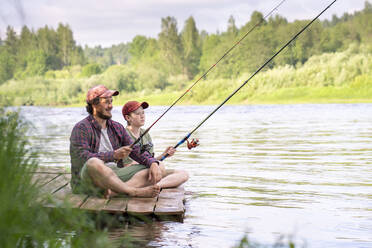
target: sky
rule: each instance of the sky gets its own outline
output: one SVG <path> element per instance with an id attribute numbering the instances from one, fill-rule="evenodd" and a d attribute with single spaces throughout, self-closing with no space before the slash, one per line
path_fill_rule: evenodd
<path id="1" fill-rule="evenodd" d="M 13 26 L 18 33 L 23 25 L 36 30 L 47 25 L 56 29 L 59 23 L 68 24 L 72 30 L 76 41 L 80 45 L 94 46 L 99 45 L 106 47 L 123 42 L 130 42 L 137 34 L 156 38 L 161 29 L 161 18 L 171 16 L 176 18 L 179 31 L 182 30 L 185 20 L 191 16 L 195 19 L 196 25 L 199 31 L 204 30 L 210 33 L 225 31 L 227 27 L 227 21 L 232 14 L 238 28 L 248 22 L 253 11 L 257 10 L 266 15 L 282 0 L 0 0 L 0 38 L 4 39 L 7 25 Z M 287 0 L 273 13 L 283 16 L 290 21 L 298 19 L 310 19 L 314 17 L 332 1 L 330 0 Z M 365 0 L 338 0 L 320 19 L 331 19 L 333 14 L 340 16 L 346 12 L 351 13 L 363 9 Z"/>

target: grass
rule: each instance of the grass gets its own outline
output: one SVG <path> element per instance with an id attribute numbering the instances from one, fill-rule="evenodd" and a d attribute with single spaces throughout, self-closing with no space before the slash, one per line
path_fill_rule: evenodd
<path id="1" fill-rule="evenodd" d="M 249 240 L 247 235 L 245 235 L 240 241 L 238 245 L 234 246 L 234 248 L 294 248 L 297 246 L 296 245 L 291 239 L 293 238 L 291 237 L 286 238 L 282 235 L 280 236 L 273 245 L 264 245 L 257 243 L 253 242 Z M 305 247 L 307 246 L 302 246 Z"/>
<path id="2" fill-rule="evenodd" d="M 0 247 L 4 248 L 25 247 L 112 247 L 107 235 L 105 231 L 97 230 L 93 219 L 82 213 L 74 211 L 66 205 L 61 208 L 50 210 L 43 208 L 39 202 L 34 199 L 41 199 L 38 186 L 32 183 L 32 172 L 38 167 L 37 158 L 37 153 L 31 149 L 27 140 L 25 139 L 28 126 L 19 116 L 17 112 L 8 112 L 0 108 L 0 138 L 1 142 L 0 151 L 0 237 Z"/>

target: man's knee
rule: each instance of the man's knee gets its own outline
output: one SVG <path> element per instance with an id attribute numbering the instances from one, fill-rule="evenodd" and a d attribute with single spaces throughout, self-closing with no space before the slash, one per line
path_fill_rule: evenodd
<path id="1" fill-rule="evenodd" d="M 98 164 L 103 164 L 104 162 L 100 159 L 95 157 L 91 157 L 93 158 L 89 158 L 86 162 L 86 165 L 89 166 L 94 166 Z"/>
<path id="2" fill-rule="evenodd" d="M 113 172 L 109 167 L 105 166 L 104 162 L 101 160 L 97 158 L 94 157 L 87 160 L 86 164 L 88 172 L 89 175 L 92 176 L 99 174 L 101 175 L 109 173 L 113 173 Z"/>

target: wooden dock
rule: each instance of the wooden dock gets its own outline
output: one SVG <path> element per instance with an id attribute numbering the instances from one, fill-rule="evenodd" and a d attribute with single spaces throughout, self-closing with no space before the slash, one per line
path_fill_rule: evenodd
<path id="1" fill-rule="evenodd" d="M 123 216 L 141 216 L 154 217 L 158 219 L 174 220 L 182 222 L 184 217 L 185 209 L 184 203 L 185 199 L 185 192 L 182 187 L 167 189 L 162 189 L 159 195 L 153 198 L 119 197 L 115 197 L 110 199 L 99 198 L 81 194 L 73 194 L 70 185 L 71 174 L 62 168 L 54 167 L 40 167 L 33 175 L 33 182 L 39 185 L 45 198 L 41 199 L 45 207 L 54 208 L 66 206 L 66 202 L 73 208 L 98 213 L 103 212 Z"/>

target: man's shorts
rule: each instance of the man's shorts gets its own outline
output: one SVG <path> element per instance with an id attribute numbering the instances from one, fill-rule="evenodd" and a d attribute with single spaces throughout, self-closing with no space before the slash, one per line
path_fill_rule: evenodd
<path id="1" fill-rule="evenodd" d="M 86 163 L 85 163 L 82 168 L 80 172 L 81 184 L 81 192 L 90 195 L 96 195 L 100 196 L 104 194 L 104 190 L 95 185 L 92 180 L 88 173 Z M 124 182 L 125 182 L 129 180 L 138 172 L 144 169 L 149 169 L 145 165 L 137 164 L 132 165 L 127 167 L 119 168 L 117 167 L 115 163 L 107 163 L 105 165 L 112 169 L 117 176 Z"/>

